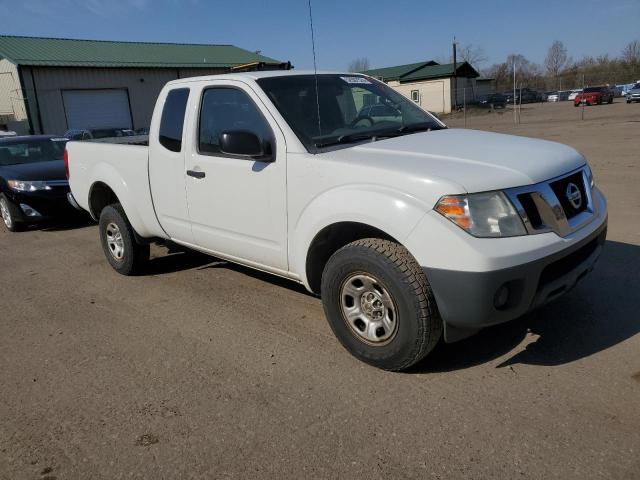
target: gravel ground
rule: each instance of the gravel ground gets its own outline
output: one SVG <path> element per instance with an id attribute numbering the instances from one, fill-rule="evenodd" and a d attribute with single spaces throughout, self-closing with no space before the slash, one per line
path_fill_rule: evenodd
<path id="1" fill-rule="evenodd" d="M 467 127 L 556 140 L 576 147 L 591 160 L 598 185 L 609 198 L 609 239 L 598 267 L 571 293 L 523 319 L 489 329 L 461 343 L 441 346 L 417 368 L 402 374 L 382 372 L 358 362 L 339 346 L 324 319 L 320 301 L 294 284 L 194 253 L 155 247 L 148 275 L 132 278 L 119 277 L 104 260 L 94 224 L 12 233 L 0 230 L 0 479 L 239 478 L 440 478 L 631 479 L 640 477 L 640 106 L 621 102 L 585 109 L 585 122 L 570 103 L 524 106 L 521 125 L 515 126 L 510 112 L 469 116 Z M 446 120 L 452 126 L 463 126 L 461 117 Z"/>

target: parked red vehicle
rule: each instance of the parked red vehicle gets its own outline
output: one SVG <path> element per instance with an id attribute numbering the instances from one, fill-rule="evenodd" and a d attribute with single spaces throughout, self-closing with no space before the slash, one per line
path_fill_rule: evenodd
<path id="1" fill-rule="evenodd" d="M 614 92 L 605 86 L 599 86 L 597 87 L 587 87 L 582 92 L 577 94 L 574 101 L 574 106 L 577 107 L 584 103 L 587 105 L 593 105 L 606 103 L 610 104 L 613 103 Z"/>

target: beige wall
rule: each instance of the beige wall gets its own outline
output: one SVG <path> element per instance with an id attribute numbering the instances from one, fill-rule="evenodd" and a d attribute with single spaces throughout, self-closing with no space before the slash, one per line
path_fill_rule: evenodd
<path id="1" fill-rule="evenodd" d="M 21 121 L 26 119 L 26 112 L 20 89 L 20 84 L 17 69 L 15 65 L 5 59 L 0 59 L 0 115 L 10 117 L 17 121 Z"/>
<path id="2" fill-rule="evenodd" d="M 28 98 L 32 122 L 36 133 L 62 134 L 68 129 L 61 92 L 68 89 L 126 89 L 129 97 L 132 119 L 134 128 L 145 128 L 149 127 L 157 96 L 164 85 L 171 80 L 199 75 L 208 75 L 222 72 L 218 69 L 178 69 L 174 68 L 158 69 L 108 68 L 23 67 L 23 76 Z M 38 107 L 40 112 L 41 127 L 38 118 Z"/>
<path id="3" fill-rule="evenodd" d="M 451 83 L 449 78 L 440 79 L 399 84 L 398 80 L 389 82 L 387 84 L 406 97 L 411 99 L 411 91 L 418 90 L 420 99 L 418 103 L 423 109 L 438 113 L 449 113 L 451 110 Z"/>
<path id="4" fill-rule="evenodd" d="M 410 99 L 412 90 L 418 90 L 420 95 L 420 100 L 418 103 L 423 109 L 438 113 L 450 113 L 455 98 L 459 106 L 462 106 L 466 98 L 467 103 L 473 102 L 477 96 L 486 93 L 479 90 L 475 79 L 460 77 L 457 78 L 456 87 L 454 87 L 454 79 L 451 77 L 438 79 L 421 81 L 406 83 L 400 83 L 397 81 L 386 82 L 390 86 L 403 95 Z"/>

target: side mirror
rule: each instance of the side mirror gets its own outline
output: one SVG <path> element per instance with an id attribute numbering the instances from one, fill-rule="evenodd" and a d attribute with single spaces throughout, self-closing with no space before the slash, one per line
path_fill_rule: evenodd
<path id="1" fill-rule="evenodd" d="M 224 132 L 220 135 L 219 142 L 221 153 L 253 158 L 263 161 L 272 161 L 270 144 L 264 145 L 261 139 L 255 134 L 251 132 L 238 130 L 240 131 L 232 131 Z"/>

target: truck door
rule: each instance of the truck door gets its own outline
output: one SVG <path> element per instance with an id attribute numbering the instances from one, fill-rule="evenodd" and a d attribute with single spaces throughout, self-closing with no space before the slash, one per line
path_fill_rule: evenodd
<path id="1" fill-rule="evenodd" d="M 185 115 L 190 93 L 189 88 L 179 87 L 164 92 L 164 99 L 160 96 L 156 109 L 162 108 L 161 115 L 154 115 L 149 138 L 149 178 L 155 212 L 162 227 L 172 239 L 192 244 L 193 240 L 187 206 L 185 183 L 185 158 L 184 131 Z"/>
<path id="2" fill-rule="evenodd" d="M 186 185 L 189 212 L 195 244 L 214 253 L 271 269 L 286 271 L 288 267 L 287 256 L 286 172 L 286 149 L 284 136 L 259 96 L 243 82 L 221 81 L 208 83 L 199 93 L 199 105 L 190 131 L 193 135 L 186 167 L 187 178 Z M 221 149 L 220 140 L 222 133 L 247 132 L 256 135 L 268 154 L 261 157 L 249 157 L 224 153 Z"/>

